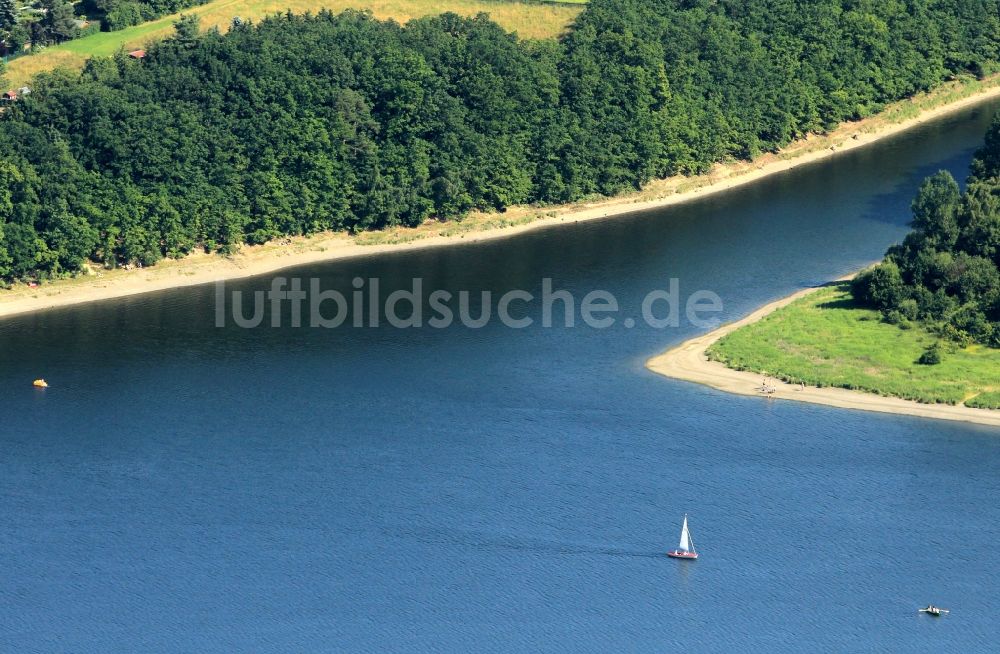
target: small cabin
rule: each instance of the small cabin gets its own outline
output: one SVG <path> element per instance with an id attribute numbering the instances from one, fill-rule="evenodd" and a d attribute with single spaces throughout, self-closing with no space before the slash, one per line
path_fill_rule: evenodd
<path id="1" fill-rule="evenodd" d="M 17 101 L 20 96 L 17 90 L 9 90 L 0 95 L 0 101 L 4 104 L 11 104 Z"/>
<path id="2" fill-rule="evenodd" d="M 135 50 L 128 53 L 127 52 L 127 56 L 133 59 L 139 60 L 143 59 L 146 55 L 146 51 L 142 49 L 138 49 L 140 50 Z"/>

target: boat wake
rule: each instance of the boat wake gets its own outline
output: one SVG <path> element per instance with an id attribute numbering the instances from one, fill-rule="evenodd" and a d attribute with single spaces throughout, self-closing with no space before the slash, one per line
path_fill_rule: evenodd
<path id="1" fill-rule="evenodd" d="M 543 540 L 537 540 L 496 535 L 437 532 L 419 532 L 414 530 L 401 533 L 398 535 L 421 543 L 460 547 L 479 550 L 504 550 L 545 555 L 566 556 L 600 556 L 630 558 L 663 558 L 665 553 L 658 551 L 638 550 L 580 543 L 567 543 Z"/>

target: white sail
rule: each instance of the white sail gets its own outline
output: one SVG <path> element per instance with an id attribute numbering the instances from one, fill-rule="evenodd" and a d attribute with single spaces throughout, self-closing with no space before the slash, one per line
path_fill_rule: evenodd
<path id="1" fill-rule="evenodd" d="M 687 521 L 687 516 L 685 515 L 683 523 L 679 546 L 679 550 L 684 551 L 691 551 L 691 541 Z"/>

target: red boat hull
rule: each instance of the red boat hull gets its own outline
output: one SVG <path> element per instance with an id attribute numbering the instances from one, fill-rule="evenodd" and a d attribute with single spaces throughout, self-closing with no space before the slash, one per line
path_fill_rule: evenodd
<path id="1" fill-rule="evenodd" d="M 667 552 L 667 556 L 673 558 L 683 559 L 690 560 L 696 560 L 698 557 L 698 553 L 679 550 L 675 550 Z"/>

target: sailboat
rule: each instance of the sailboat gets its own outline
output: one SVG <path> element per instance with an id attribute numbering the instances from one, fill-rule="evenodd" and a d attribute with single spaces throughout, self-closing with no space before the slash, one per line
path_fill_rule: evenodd
<path id="1" fill-rule="evenodd" d="M 695 549 L 693 542 L 691 538 L 688 526 L 687 515 L 685 514 L 683 522 L 679 545 L 677 549 L 667 552 L 667 556 L 674 558 L 693 560 L 698 559 L 698 554 Z"/>

